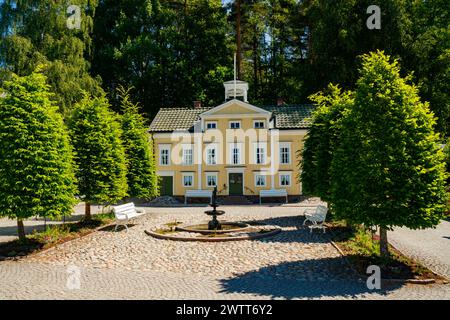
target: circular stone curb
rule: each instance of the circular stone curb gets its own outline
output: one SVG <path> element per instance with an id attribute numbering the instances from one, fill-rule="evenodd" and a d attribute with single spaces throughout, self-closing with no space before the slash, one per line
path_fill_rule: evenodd
<path id="1" fill-rule="evenodd" d="M 167 235 L 160 234 L 150 231 L 145 230 L 146 234 L 155 238 L 165 240 L 182 241 L 186 242 L 190 241 L 203 242 L 227 242 L 232 241 L 253 240 L 263 238 L 275 235 L 282 231 L 279 227 L 269 232 L 258 234 L 252 236 L 248 235 L 244 236 L 228 237 L 204 238 L 184 237 L 179 237 Z"/>
<path id="2" fill-rule="evenodd" d="M 223 222 L 220 224 L 225 225 L 234 225 L 241 228 L 236 229 L 220 230 L 196 230 L 188 228 L 190 227 L 195 227 L 195 225 L 189 226 L 175 227 L 175 231 L 180 231 L 192 233 L 207 234 L 223 234 L 236 232 L 245 231 L 251 229 L 251 227 L 249 224 L 237 222 Z"/>

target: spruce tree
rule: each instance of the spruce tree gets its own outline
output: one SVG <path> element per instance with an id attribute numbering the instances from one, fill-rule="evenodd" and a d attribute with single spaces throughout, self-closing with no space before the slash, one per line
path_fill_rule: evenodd
<path id="1" fill-rule="evenodd" d="M 139 113 L 139 106 L 131 101 L 129 91 L 124 89 L 123 87 L 119 87 L 118 91 L 121 101 L 121 107 L 123 114 L 121 117 L 121 124 L 123 133 L 122 138 L 127 160 L 127 179 L 129 188 L 128 193 L 130 197 L 149 199 L 158 195 L 158 179 L 156 173 L 156 165 L 153 152 L 153 147 L 144 116 Z"/>
<path id="2" fill-rule="evenodd" d="M 44 75 L 39 72 L 35 72 L 23 78 L 13 74 L 10 81 L 6 81 L 0 91 L 0 215 L 17 220 L 19 240 L 25 240 L 25 234 L 23 220 L 30 217 L 35 216 L 54 218 L 71 213 L 75 200 L 76 185 L 73 164 L 72 152 L 66 127 L 61 116 L 57 111 L 58 107 L 51 99 L 52 97 Z"/>
<path id="3" fill-rule="evenodd" d="M 79 195 L 86 203 L 85 219 L 91 219 L 90 208 L 90 203 L 109 204 L 122 200 L 127 195 L 126 164 L 125 153 L 121 138 L 122 133 L 118 116 L 109 110 L 108 100 L 104 97 L 92 97 L 86 94 L 82 100 L 76 104 L 69 118 L 69 124 L 71 140 L 74 147 L 75 154 L 74 158 L 77 165 L 76 175 L 78 180 Z"/>

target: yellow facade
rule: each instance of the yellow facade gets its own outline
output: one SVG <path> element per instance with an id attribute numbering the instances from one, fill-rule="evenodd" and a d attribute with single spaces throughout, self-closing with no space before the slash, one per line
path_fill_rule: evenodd
<path id="1" fill-rule="evenodd" d="M 207 177 L 211 175 L 217 176 L 217 187 L 220 195 L 230 195 L 230 174 L 242 174 L 242 194 L 248 196 L 258 196 L 260 190 L 285 189 L 289 195 L 298 195 L 302 194 L 299 179 L 299 152 L 303 147 L 303 140 L 306 133 L 305 129 L 285 130 L 279 130 L 273 127 L 271 113 L 237 100 L 233 100 L 201 115 L 195 132 L 156 133 L 152 135 L 157 163 L 157 171 L 160 176 L 173 177 L 173 196 L 184 196 L 186 191 L 192 189 L 208 190 L 215 188 L 207 185 Z M 186 159 L 190 160 L 189 156 L 182 157 L 185 149 L 192 150 L 192 163 Z M 208 156 L 209 149 L 214 149 L 216 165 Z M 191 176 L 193 181 L 188 181 L 188 186 L 184 185 L 184 177 Z M 255 128 L 255 122 L 264 123 L 264 128 Z M 231 122 L 239 124 L 239 129 L 231 129 Z M 279 147 L 283 147 L 283 158 L 286 163 L 281 164 L 280 158 L 282 153 Z M 161 158 L 167 154 L 169 149 L 170 155 L 170 161 Z M 232 184 L 234 193 L 239 184 Z M 257 185 L 257 179 L 263 186 Z M 257 164 L 257 157 L 262 163 Z M 212 128 L 207 127 L 212 122 Z M 281 180 L 285 181 L 283 186 Z"/>

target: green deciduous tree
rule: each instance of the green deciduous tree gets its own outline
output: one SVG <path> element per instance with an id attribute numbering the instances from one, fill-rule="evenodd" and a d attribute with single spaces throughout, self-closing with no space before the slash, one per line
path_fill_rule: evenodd
<path id="1" fill-rule="evenodd" d="M 331 164 L 332 202 L 336 214 L 350 222 L 380 227 L 380 251 L 382 256 L 388 255 L 387 230 L 395 226 L 403 226 L 414 229 L 434 227 L 438 224 L 447 205 L 446 178 L 444 156 L 439 144 L 439 135 L 434 132 L 435 120 L 426 103 L 421 102 L 416 87 L 408 84 L 408 79 L 400 77 L 400 69 L 397 61 L 392 61 L 382 52 L 364 55 L 359 79 L 356 84 L 355 101 L 348 114 L 342 121 L 342 135 Z"/>
<path id="2" fill-rule="evenodd" d="M 70 134 L 75 153 L 75 160 L 77 167 L 76 175 L 78 179 L 79 196 L 86 202 L 86 218 L 90 220 L 90 203 L 96 203 L 108 204 L 116 202 L 122 199 L 127 195 L 126 164 L 125 151 L 121 141 L 122 132 L 118 116 L 110 111 L 108 100 L 104 97 L 92 97 L 86 94 L 82 100 L 76 104 L 69 118 Z"/>
<path id="3" fill-rule="evenodd" d="M 97 95 L 101 94 L 102 90 L 99 84 L 99 79 L 93 78 L 89 73 L 90 66 L 87 58 L 90 54 L 92 43 L 90 35 L 92 31 L 94 14 L 97 4 L 97 0 L 74 0 L 68 1 L 36 0 L 6 0 L 0 2 L 0 76 L 6 79 L 11 72 L 21 75 L 29 75 L 39 64 L 45 64 L 45 74 L 61 110 L 66 111 L 82 97 L 82 91 L 87 91 Z M 68 17 L 67 10 L 70 5 L 77 5 L 80 9 L 80 28 L 69 29 L 67 25 Z"/>
<path id="4" fill-rule="evenodd" d="M 344 92 L 337 86 L 330 84 L 326 92 L 320 92 L 310 97 L 311 100 L 316 103 L 317 107 L 313 115 L 312 124 L 305 139 L 304 147 L 302 151 L 301 174 L 302 190 L 304 194 L 321 197 L 325 201 L 329 201 L 331 196 L 331 191 L 330 168 L 334 153 L 336 148 L 339 144 L 341 130 L 340 123 L 346 112 L 353 102 L 352 92 Z"/>
<path id="5" fill-rule="evenodd" d="M 72 149 L 69 143 L 69 137 L 62 118 L 57 111 L 58 107 L 54 104 L 45 76 L 38 72 L 22 77 L 12 75 L 11 80 L 4 82 L 3 88 L 0 92 L 0 216 L 18 219 L 18 235 L 21 240 L 25 239 L 23 220 L 33 216 L 44 216 L 52 218 L 71 213 L 75 200 L 76 185 L 73 167 Z"/>
<path id="6" fill-rule="evenodd" d="M 139 108 L 138 104 L 134 104 L 130 99 L 129 90 L 125 90 L 122 86 L 117 90 L 121 100 L 121 107 L 123 114 L 121 117 L 121 122 L 123 134 L 122 138 L 127 160 L 127 178 L 129 190 L 128 191 L 129 196 L 132 197 L 147 199 L 157 196 L 159 194 L 158 185 L 158 178 L 156 174 L 156 166 L 151 139 L 145 119 L 139 112 Z"/>

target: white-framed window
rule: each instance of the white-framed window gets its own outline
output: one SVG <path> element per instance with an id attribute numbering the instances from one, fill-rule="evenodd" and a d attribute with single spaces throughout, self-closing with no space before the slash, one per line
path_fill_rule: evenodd
<path id="1" fill-rule="evenodd" d="M 255 143 L 254 146 L 254 160 L 255 164 L 266 164 L 266 154 L 267 147 L 266 143 Z"/>
<path id="2" fill-rule="evenodd" d="M 279 147 L 280 149 L 280 164 L 290 164 L 291 162 L 291 143 L 287 142 L 281 142 Z"/>
<path id="3" fill-rule="evenodd" d="M 212 146 L 208 146 L 206 150 L 206 161 L 207 165 L 216 165 L 217 163 L 217 147 L 214 145 L 210 145 Z"/>
<path id="4" fill-rule="evenodd" d="M 281 187 L 286 187 L 291 186 L 292 174 L 289 172 L 280 172 L 279 177 L 279 183 Z"/>
<path id="5" fill-rule="evenodd" d="M 240 129 L 241 127 L 241 121 L 230 121 L 229 124 L 229 128 L 232 129 Z"/>
<path id="6" fill-rule="evenodd" d="M 162 166 L 169 166 L 171 161 L 170 156 L 171 146 L 169 145 L 159 145 L 159 164 Z"/>
<path id="7" fill-rule="evenodd" d="M 216 187 L 217 185 L 217 181 L 218 177 L 217 173 L 206 173 L 206 186 L 209 187 Z"/>
<path id="8" fill-rule="evenodd" d="M 193 187 L 194 185 L 194 173 L 182 173 L 182 179 L 183 187 Z"/>
<path id="9" fill-rule="evenodd" d="M 266 185 L 266 175 L 260 174 L 255 174 L 255 186 L 258 187 L 265 187 Z"/>
<path id="10" fill-rule="evenodd" d="M 182 161 L 183 165 L 192 165 L 193 163 L 193 146 L 192 144 L 182 145 Z"/>
<path id="11" fill-rule="evenodd" d="M 263 120 L 255 120 L 254 123 L 254 128 L 256 129 L 260 129 L 265 128 L 265 121 Z"/>
<path id="12" fill-rule="evenodd" d="M 206 124 L 206 129 L 208 130 L 213 129 L 217 129 L 217 121 L 207 121 Z"/>
<path id="13" fill-rule="evenodd" d="M 230 155 L 230 159 L 229 163 L 233 165 L 238 165 L 242 164 L 242 143 L 230 143 L 230 147 L 229 149 Z"/>

